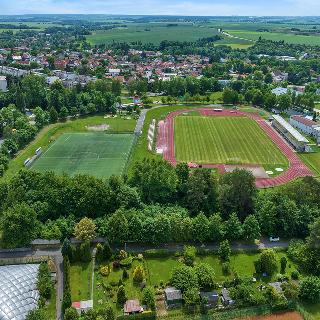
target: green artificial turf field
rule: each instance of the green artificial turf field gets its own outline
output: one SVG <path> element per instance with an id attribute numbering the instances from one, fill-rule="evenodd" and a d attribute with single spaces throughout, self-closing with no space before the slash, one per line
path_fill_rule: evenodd
<path id="1" fill-rule="evenodd" d="M 89 174 L 101 178 L 106 178 L 114 174 L 122 174 L 124 170 L 131 151 L 134 135 L 132 134 L 116 134 L 94 133 L 72 133 L 61 135 L 47 150 L 32 166 L 32 169 L 39 171 L 54 171 L 58 173 L 67 173 L 72 175 L 77 174 Z"/>
<path id="2" fill-rule="evenodd" d="M 269 165 L 278 165 L 283 167 L 287 167 L 287 159 L 281 152 L 273 142 L 259 126 L 255 121 L 245 117 L 212 117 L 190 116 L 177 116 L 174 121 L 175 145 L 175 150 L 176 160 L 185 162 L 192 161 L 197 163 L 224 164 L 257 164 L 266 167 Z"/>

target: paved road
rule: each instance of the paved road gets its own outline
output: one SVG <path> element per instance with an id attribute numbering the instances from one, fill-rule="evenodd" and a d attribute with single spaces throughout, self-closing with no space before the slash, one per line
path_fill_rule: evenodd
<path id="1" fill-rule="evenodd" d="M 21 251 L 17 250 L 0 250 L 0 258 L 5 259 L 23 258 L 34 257 L 49 256 L 54 259 L 56 264 L 57 274 L 56 278 L 57 282 L 56 289 L 56 320 L 63 320 L 62 308 L 63 290 L 63 258 L 61 253 L 60 249 L 44 250 L 38 250 L 26 249 Z"/>
<path id="2" fill-rule="evenodd" d="M 236 243 L 231 243 L 231 249 L 235 251 L 240 250 L 256 250 L 268 248 L 288 248 L 289 244 L 289 241 L 270 242 L 268 239 L 262 239 L 258 244 Z M 146 250 L 153 249 L 165 249 L 169 251 L 169 252 L 173 252 L 182 251 L 184 247 L 184 244 L 163 244 L 162 246 L 144 245 L 135 244 L 131 243 L 126 243 L 126 250 L 129 252 L 142 252 Z M 218 250 L 220 244 L 216 243 L 207 243 L 200 245 L 195 245 L 195 247 L 199 249 Z M 193 245 L 195 244 L 190 244 Z"/>

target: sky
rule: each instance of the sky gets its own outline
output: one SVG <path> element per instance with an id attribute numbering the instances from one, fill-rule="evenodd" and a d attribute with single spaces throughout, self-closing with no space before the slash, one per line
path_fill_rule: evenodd
<path id="1" fill-rule="evenodd" d="M 309 16 L 320 15 L 320 0 L 0 0 L 0 15 L 25 14 L 118 14 L 151 15 L 175 15 L 228 16 L 232 15 L 247 16 Z"/>

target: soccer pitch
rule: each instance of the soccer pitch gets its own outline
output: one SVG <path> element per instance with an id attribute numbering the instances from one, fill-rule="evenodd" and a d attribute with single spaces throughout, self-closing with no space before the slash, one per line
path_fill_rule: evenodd
<path id="1" fill-rule="evenodd" d="M 116 134 L 94 133 L 73 133 L 61 135 L 32 165 L 32 169 L 39 171 L 53 171 L 60 174 L 65 173 L 72 175 L 79 174 L 89 174 L 101 178 L 106 178 L 114 174 L 118 175 L 123 173 L 130 154 L 134 138 L 134 134 Z"/>
<path id="2" fill-rule="evenodd" d="M 288 162 L 286 158 L 273 142 L 254 120 L 244 117 L 212 117 L 190 116 L 179 116 L 174 119 L 174 126 L 175 156 L 178 162 L 195 162 L 201 164 L 255 164 L 264 166 L 275 165 L 287 166 Z"/>

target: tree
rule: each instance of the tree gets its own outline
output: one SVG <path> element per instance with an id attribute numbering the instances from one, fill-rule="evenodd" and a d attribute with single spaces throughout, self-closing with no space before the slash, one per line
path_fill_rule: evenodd
<path id="1" fill-rule="evenodd" d="M 71 307 L 72 303 L 71 296 L 70 288 L 65 288 L 63 294 L 62 306 L 62 310 L 65 310 Z"/>
<path id="2" fill-rule="evenodd" d="M 120 286 L 118 289 L 117 294 L 117 303 L 119 306 L 123 306 L 127 299 L 125 290 L 124 286 Z"/>
<path id="3" fill-rule="evenodd" d="M 76 310 L 76 309 L 71 307 L 71 308 L 66 309 L 64 315 L 64 320 L 78 320 L 79 318 L 79 316 Z"/>
<path id="4" fill-rule="evenodd" d="M 224 174 L 220 179 L 220 192 L 219 197 L 220 207 L 224 215 L 227 216 L 233 212 L 237 213 L 237 214 L 242 222 L 247 215 L 254 213 L 254 205 L 257 193 L 257 190 L 255 184 L 255 179 L 252 173 L 246 170 L 241 169 L 237 169 L 232 172 Z"/>
<path id="5" fill-rule="evenodd" d="M 147 287 L 143 289 L 142 296 L 143 294 L 142 302 L 147 305 L 147 307 L 151 309 L 151 310 L 155 310 L 155 295 L 154 291 L 152 287 Z"/>
<path id="6" fill-rule="evenodd" d="M 225 227 L 224 225 L 225 230 L 225 234 L 226 238 L 232 241 L 241 239 L 242 237 L 243 231 L 241 223 L 239 219 L 235 213 L 232 213 L 229 218 L 225 223 Z"/>
<path id="7" fill-rule="evenodd" d="M 188 307 L 193 307 L 199 304 L 200 300 L 199 293 L 197 288 L 188 288 L 185 292 L 183 296 L 185 304 Z"/>
<path id="8" fill-rule="evenodd" d="M 121 211 L 121 210 L 116 211 L 113 215 L 112 214 L 108 221 L 108 239 L 109 239 L 111 243 L 120 244 L 127 240 L 128 230 L 128 222 L 125 216 Z"/>
<path id="9" fill-rule="evenodd" d="M 143 281 L 145 277 L 145 272 L 143 266 L 139 265 L 136 267 L 135 268 L 133 272 L 133 281 L 137 283 L 139 283 L 143 282 Z"/>
<path id="10" fill-rule="evenodd" d="M 302 300 L 313 303 L 319 303 L 320 301 L 320 278 L 318 277 L 311 276 L 306 278 L 301 282 L 300 290 L 299 294 Z"/>
<path id="11" fill-rule="evenodd" d="M 263 273 L 265 273 L 270 276 L 277 272 L 278 268 L 277 261 L 277 257 L 275 251 L 272 249 L 265 249 L 261 254 L 259 261 L 260 261 L 261 271 Z"/>
<path id="12" fill-rule="evenodd" d="M 202 243 L 208 240 L 209 240 L 209 231 L 210 233 L 209 226 L 209 221 L 207 217 L 201 212 L 194 218 L 193 217 L 192 226 L 193 231 L 192 229 L 193 239 L 195 241 L 197 241 Z"/>
<path id="13" fill-rule="evenodd" d="M 320 246 L 320 218 L 318 218 L 318 219 L 314 221 L 314 223 L 310 225 L 310 234 L 307 240 L 308 245 L 313 248 L 319 248 Z"/>
<path id="14" fill-rule="evenodd" d="M 225 88 L 223 91 L 222 98 L 224 104 L 234 104 L 238 103 L 239 99 L 239 95 L 238 95 L 237 91 L 233 90 L 229 88 Z"/>
<path id="15" fill-rule="evenodd" d="M 246 240 L 253 241 L 256 239 L 259 239 L 261 235 L 259 223 L 257 219 L 254 215 L 250 215 L 246 217 L 245 220 L 243 224 L 243 235 Z"/>
<path id="16" fill-rule="evenodd" d="M 285 274 L 287 264 L 287 260 L 285 256 L 282 256 L 280 260 L 281 272 L 283 274 Z"/>
<path id="17" fill-rule="evenodd" d="M 214 270 L 209 264 L 205 263 L 200 263 L 196 265 L 194 269 L 197 276 L 199 287 L 206 290 L 214 288 L 215 284 L 215 274 Z"/>
<path id="18" fill-rule="evenodd" d="M 92 219 L 86 218 L 86 217 L 82 219 L 75 225 L 74 232 L 75 237 L 79 240 L 86 241 L 90 241 L 94 239 L 96 235 L 96 226 Z"/>
<path id="19" fill-rule="evenodd" d="M 70 259 L 72 259 L 72 251 L 73 253 L 71 243 L 69 240 L 70 239 L 65 238 L 62 245 L 61 250 L 62 255 L 63 257 L 67 256 Z"/>
<path id="20" fill-rule="evenodd" d="M 222 262 L 223 261 L 228 261 L 230 260 L 231 250 L 228 240 L 225 240 L 220 243 L 218 251 L 218 255 Z"/>
<path id="21" fill-rule="evenodd" d="M 174 268 L 172 272 L 170 281 L 172 286 L 177 287 L 175 288 L 179 289 L 183 292 L 191 288 L 198 288 L 198 280 L 196 275 L 195 272 L 192 267 L 182 265 Z"/>
<path id="22" fill-rule="evenodd" d="M 106 303 L 108 304 L 104 306 L 104 309 L 100 310 L 99 311 L 99 315 L 101 315 L 102 316 L 104 320 L 115 320 L 116 317 L 115 312 L 113 308 L 110 303 Z"/>
<path id="23" fill-rule="evenodd" d="M 265 83 L 270 84 L 273 82 L 273 78 L 271 73 L 268 73 L 266 74 L 264 79 Z"/>
<path id="24" fill-rule="evenodd" d="M 187 266 L 193 266 L 196 256 L 196 248 L 193 246 L 184 246 L 183 256 L 184 262 Z"/>
<path id="25" fill-rule="evenodd" d="M 35 238 L 38 231 L 39 223 L 36 216 L 36 212 L 25 203 L 16 204 L 3 213 L 1 221 L 2 236 L 2 240 L 5 245 L 9 247 L 22 247 L 29 244 Z"/>
<path id="26" fill-rule="evenodd" d="M 291 95 L 287 94 L 283 94 L 278 97 L 278 107 L 280 111 L 284 111 L 290 108 L 292 104 L 292 100 Z"/>
<path id="27" fill-rule="evenodd" d="M 217 206 L 217 182 L 211 171 L 208 169 L 204 169 L 200 168 L 193 171 L 192 175 L 188 178 L 187 185 L 187 193 L 186 198 L 184 202 L 186 206 L 193 215 L 198 213 L 201 211 L 207 214 L 214 212 Z"/>
<path id="28" fill-rule="evenodd" d="M 66 119 L 69 113 L 68 109 L 64 106 L 64 107 L 61 108 L 60 113 L 60 115 L 59 113 L 61 119 Z"/>
<path id="29" fill-rule="evenodd" d="M 58 118 L 58 113 L 54 107 L 52 106 L 49 111 L 49 114 L 50 122 L 54 123 L 57 122 Z"/>

